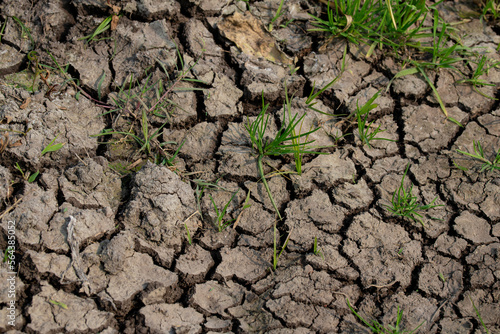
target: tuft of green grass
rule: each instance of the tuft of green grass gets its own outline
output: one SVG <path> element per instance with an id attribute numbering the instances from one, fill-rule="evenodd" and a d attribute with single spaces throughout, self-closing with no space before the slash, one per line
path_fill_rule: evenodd
<path id="1" fill-rule="evenodd" d="M 117 15 L 116 14 L 112 14 L 104 19 L 94 30 L 92 33 L 86 36 L 80 38 L 77 40 L 86 40 L 87 45 L 88 44 L 94 41 L 97 41 L 102 40 L 107 38 L 98 38 L 98 36 L 102 34 L 106 31 L 111 28 L 111 23 L 113 19 L 113 17 Z"/>
<path id="2" fill-rule="evenodd" d="M 435 200 L 436 202 L 437 196 L 432 200 L 430 204 L 423 205 L 417 201 L 417 197 L 412 194 L 413 184 L 411 184 L 409 188 L 405 190 L 404 184 L 404 180 L 407 174 L 410 164 L 408 164 L 402 178 L 400 186 L 393 194 L 391 202 L 392 206 L 384 205 L 393 215 L 405 217 L 417 222 L 420 222 L 425 229 L 425 226 L 422 220 L 423 216 L 419 212 L 425 211 L 436 207 L 443 206 L 445 205 L 434 205 Z"/>
<path id="3" fill-rule="evenodd" d="M 500 65 L 500 62 L 492 62 L 484 55 L 482 55 L 477 62 L 473 62 L 476 66 L 476 68 L 472 74 L 470 78 L 466 79 L 458 80 L 457 82 L 458 84 L 463 83 L 467 83 L 471 84 L 474 90 L 481 95 L 485 97 L 493 100 L 497 100 L 497 99 L 482 92 L 478 87 L 481 86 L 486 86 L 495 87 L 495 84 L 489 83 L 479 78 L 483 75 L 488 74 L 489 70 L 490 69 L 499 65 Z"/>
<path id="4" fill-rule="evenodd" d="M 174 161 L 184 143 L 180 144 L 172 155 L 167 150 L 165 146 L 178 143 L 171 141 L 159 141 L 165 127 L 170 121 L 171 115 L 178 106 L 169 98 L 170 94 L 176 91 L 192 91 L 204 89 L 193 87 L 185 88 L 176 86 L 183 81 L 188 81 L 200 84 L 205 84 L 199 80 L 186 78 L 195 64 L 189 67 L 185 66 L 183 58 L 178 49 L 180 65 L 172 79 L 164 64 L 157 60 L 157 64 L 165 73 L 157 72 L 160 78 L 153 82 L 153 73 L 146 72 L 147 76 L 140 83 L 132 76 L 118 88 L 117 96 L 110 96 L 113 101 L 113 106 L 106 106 L 109 110 L 101 115 L 113 114 L 115 120 L 120 117 L 126 120 L 117 128 L 106 129 L 94 136 L 106 136 L 111 135 L 115 136 L 108 144 L 117 144 L 125 140 L 132 143 L 138 148 L 135 154 L 144 154 L 148 159 L 157 164 L 173 167 Z M 103 75 L 100 80 L 105 80 Z"/>
<path id="5" fill-rule="evenodd" d="M 416 328 L 412 330 L 408 330 L 400 328 L 401 327 L 401 323 L 403 312 L 398 305 L 397 310 L 396 322 L 395 325 L 384 325 L 380 324 L 377 320 L 373 319 L 367 320 L 357 313 L 351 305 L 348 298 L 346 299 L 348 307 L 355 316 L 359 319 L 370 329 L 372 333 L 381 334 L 411 334 L 416 332 L 422 325 L 426 321 L 422 321 Z"/>
<path id="6" fill-rule="evenodd" d="M 481 16 L 481 20 L 482 20 L 487 17 L 491 17 L 493 20 L 497 20 L 500 16 L 500 1 L 498 0 L 487 0 L 485 4 L 483 0 L 482 2 L 484 6 Z"/>
<path id="7" fill-rule="evenodd" d="M 302 128 L 304 120 L 306 113 L 304 113 L 300 120 L 300 125 L 297 121 L 297 126 L 293 127 L 291 133 L 292 138 L 291 141 L 291 146 L 293 150 L 294 157 L 296 169 L 298 175 L 302 175 L 302 159 L 304 154 L 304 150 L 317 149 L 324 147 L 311 147 L 307 148 L 306 145 L 315 142 L 313 141 L 308 141 L 309 134 L 318 131 L 320 127 L 313 129 L 311 128 L 307 135 L 302 136 Z M 287 88 L 286 81 L 285 84 L 285 96 L 284 113 L 288 118 L 288 120 L 292 120 L 298 116 L 296 115 L 292 117 L 291 110 L 291 101 L 294 97 L 289 98 Z M 313 154 L 322 154 L 319 152 L 313 152 Z M 285 123 L 285 118 L 283 120 Z"/>
<path id="8" fill-rule="evenodd" d="M 357 108 L 355 114 L 356 114 L 359 136 L 363 144 L 366 144 L 370 149 L 371 147 L 370 142 L 373 140 L 382 140 L 395 142 L 396 140 L 386 138 L 382 138 L 376 137 L 378 133 L 384 132 L 386 130 L 381 130 L 379 125 L 376 129 L 372 130 L 372 126 L 375 120 L 367 124 L 368 117 L 370 111 L 377 107 L 378 105 L 373 103 L 378 97 L 381 91 L 379 91 L 375 94 L 360 108 L 357 101 Z"/>
<path id="9" fill-rule="evenodd" d="M 212 197 L 210 194 L 209 196 L 215 211 L 216 215 L 216 217 L 215 224 L 219 232 L 221 232 L 225 230 L 235 219 L 227 220 L 229 221 L 224 221 L 224 217 L 226 214 L 228 208 L 231 203 L 236 195 L 239 191 L 239 188 L 238 191 L 234 192 L 234 193 L 228 202 L 227 202 L 222 210 L 221 209 L 220 211 Z"/>
<path id="10" fill-rule="evenodd" d="M 274 138 L 270 140 L 266 139 L 266 134 L 270 119 L 270 115 L 267 112 L 269 105 L 265 103 L 264 98 L 262 93 L 262 106 L 261 111 L 255 120 L 252 123 L 248 118 L 245 127 L 248 133 L 253 147 L 257 153 L 257 163 L 260 176 L 273 206 L 280 220 L 281 215 L 272 195 L 264 174 L 262 159 L 266 156 L 279 156 L 287 154 L 293 154 L 297 157 L 303 154 L 326 154 L 322 152 L 313 151 L 313 147 L 308 146 L 314 141 L 299 142 L 301 138 L 307 138 L 308 135 L 318 130 L 319 128 L 303 133 L 297 134 L 296 129 L 307 114 L 303 114 L 299 119 L 297 113 L 286 123 L 286 108 L 284 108 L 283 123 Z"/>
<path id="11" fill-rule="evenodd" d="M 371 30 L 370 27 L 375 24 L 375 18 L 374 14 L 377 9 L 377 2 L 370 0 L 365 1 L 357 0 L 352 1 L 348 0 L 334 0 L 328 1 L 327 12 L 327 18 L 325 19 L 309 14 L 313 20 L 311 23 L 315 28 L 308 30 L 315 32 L 323 32 L 327 33 L 333 37 L 341 36 L 353 43 L 357 44 L 365 38 L 363 34 Z"/>
<path id="12" fill-rule="evenodd" d="M 474 159 L 483 163 L 481 167 L 480 172 L 489 171 L 500 171 L 500 149 L 496 152 L 496 156 L 491 161 L 486 158 L 481 144 L 479 141 L 473 141 L 474 154 L 466 152 L 461 150 L 457 150 L 458 153 L 471 157 Z M 455 164 L 458 168 L 464 170 L 468 170 L 464 167 L 462 167 Z"/>
<path id="13" fill-rule="evenodd" d="M 284 5 L 284 0 L 281 0 L 280 3 L 280 4 L 275 15 L 272 19 L 268 27 L 269 32 L 272 32 L 273 28 L 273 25 L 283 13 L 282 14 L 283 3 Z"/>

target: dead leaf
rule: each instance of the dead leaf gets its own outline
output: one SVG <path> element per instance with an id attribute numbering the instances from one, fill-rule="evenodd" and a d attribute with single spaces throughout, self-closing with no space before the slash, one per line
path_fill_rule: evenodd
<path id="1" fill-rule="evenodd" d="M 283 52 L 279 50 L 274 38 L 263 27 L 260 21 L 247 11 L 244 15 L 236 11 L 232 16 L 228 16 L 217 26 L 222 35 L 236 44 L 240 48 L 243 53 L 258 58 L 262 57 L 272 62 L 289 65 L 293 64 L 293 60 L 288 57 Z"/>
<path id="2" fill-rule="evenodd" d="M 22 109 L 23 109 L 27 108 L 30 102 L 31 102 L 31 98 L 29 96 L 19 108 Z"/>
<path id="3" fill-rule="evenodd" d="M 112 20 L 110 26 L 111 31 L 114 31 L 116 28 L 119 20 L 119 16 L 117 15 L 113 15 Z"/>
<path id="4" fill-rule="evenodd" d="M 113 14 L 110 26 L 111 31 L 113 31 L 116 29 L 119 19 L 119 15 L 121 8 L 121 7 L 113 5 L 111 5 L 110 0 L 108 0 L 107 3 L 107 4 L 112 10 Z"/>

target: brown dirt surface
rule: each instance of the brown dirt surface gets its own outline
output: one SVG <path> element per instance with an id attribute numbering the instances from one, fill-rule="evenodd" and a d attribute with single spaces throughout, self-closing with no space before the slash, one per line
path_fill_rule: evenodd
<path id="1" fill-rule="evenodd" d="M 477 18 L 481 1 L 448 0 L 436 6 L 443 21 L 453 22 L 457 41 L 488 57 L 494 64 L 480 79 L 490 84 L 476 87 L 463 82 L 478 66 L 467 59 L 454 63 L 455 71 L 443 68 L 395 78 L 403 66 L 399 58 L 377 47 L 369 58 L 366 54 L 371 45 L 356 44 L 313 31 L 309 14 L 325 17 L 324 1 L 286 0 L 282 15 L 275 18 L 280 0 L 3 0 L 0 6 L 0 243 L 4 260 L 0 263 L 0 332 L 38 334 L 193 333 L 371 333 L 348 306 L 347 300 L 362 318 L 393 326 L 402 309 L 400 328 L 423 333 L 500 333 L 500 170 L 481 171 L 484 161 L 459 153 L 483 150 L 485 159 L 492 161 L 500 150 L 500 98 L 499 20 Z M 263 108 L 268 108 L 264 142 L 269 143 L 297 115 L 299 133 L 319 129 L 307 136 L 317 154 L 303 154 L 301 174 L 297 172 L 293 153 L 262 158 L 267 185 L 261 179 L 256 151 L 247 130 Z M 394 215 L 387 209 L 401 183 L 423 205 L 438 205 L 420 212 L 422 221 Z M 368 146 L 358 131 L 356 111 L 379 93 L 367 120 L 369 130 L 382 129 Z M 424 55 L 405 50 L 406 68 L 415 60 L 427 60 Z M 311 103 L 308 97 L 338 77 L 337 81 Z M 111 27 L 91 38 L 97 26 L 112 19 Z M 423 26 L 431 26 L 433 15 L 428 15 Z M 443 105 L 449 116 L 463 125 L 445 119 Z M 441 96 L 442 107 L 429 82 Z"/>

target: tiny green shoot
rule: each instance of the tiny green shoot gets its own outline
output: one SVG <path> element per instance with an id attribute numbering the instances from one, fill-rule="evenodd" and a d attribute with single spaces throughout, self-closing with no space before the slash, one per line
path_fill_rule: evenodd
<path id="1" fill-rule="evenodd" d="M 191 235 L 189 229 L 186 222 L 185 224 L 184 222 L 185 231 L 186 229 L 187 239 L 189 244 L 192 245 L 192 240 Z"/>
<path id="2" fill-rule="evenodd" d="M 368 320 L 364 319 L 361 315 L 356 312 L 350 303 L 348 298 L 346 299 L 348 307 L 355 316 L 359 319 L 370 329 L 372 333 L 383 334 L 410 334 L 414 333 L 422 326 L 425 321 L 422 321 L 415 329 L 411 330 L 400 329 L 403 312 L 398 306 L 397 308 L 396 323 L 394 326 L 390 325 L 385 326 L 379 323 L 377 320 L 373 319 Z"/>
<path id="3" fill-rule="evenodd" d="M 274 233 L 273 254 L 273 266 L 272 264 L 273 271 L 276 271 L 278 265 L 279 259 L 286 248 L 288 244 L 292 231 L 292 229 L 289 233 L 283 245 L 282 245 L 280 250 L 278 252 L 278 242 L 280 238 L 279 232 L 276 225 L 275 221 L 274 228 Z"/>
<path id="4" fill-rule="evenodd" d="M 4 23 L 3 23 L 1 28 L 0 29 L 0 44 L 2 39 L 2 38 L 4 34 L 5 28 L 7 23 L 8 17 L 6 17 Z"/>
<path id="5" fill-rule="evenodd" d="M 468 156 L 483 163 L 481 167 L 480 172 L 489 171 L 496 171 L 494 170 L 500 171 L 500 148 L 497 152 L 495 158 L 491 161 L 486 158 L 481 144 L 479 141 L 473 141 L 474 154 L 466 152 L 461 150 L 457 150 L 458 153 Z M 458 167 L 463 170 L 465 168 L 454 164 Z"/>
<path id="6" fill-rule="evenodd" d="M 5 250 L 3 258 L 3 263 L 7 262 L 7 261 L 9 257 L 9 253 L 12 253 L 12 250 L 9 249 L 9 247 Z"/>
<path id="7" fill-rule="evenodd" d="M 313 249 L 313 254 L 319 256 L 324 260 L 324 256 L 322 251 L 321 248 L 318 247 L 318 244 L 317 237 L 314 238 Z"/>
<path id="8" fill-rule="evenodd" d="M 229 201 L 225 204 L 224 208 L 220 211 L 215 202 L 212 196 L 210 194 L 209 196 L 215 211 L 216 215 L 216 227 L 218 228 L 218 232 L 222 232 L 236 219 L 232 219 L 228 221 L 224 221 L 224 217 L 226 214 L 228 208 L 231 203 L 236 195 L 239 192 L 239 188 L 232 196 Z"/>
<path id="9" fill-rule="evenodd" d="M 86 36 L 80 38 L 77 40 L 86 40 L 87 44 L 93 41 L 98 41 L 97 36 L 103 33 L 109 29 L 111 28 L 111 24 L 113 17 L 116 14 L 112 14 L 103 20 L 95 30 L 90 34 Z"/>
<path id="10" fill-rule="evenodd" d="M 54 144 L 59 135 L 59 134 L 42 150 L 41 155 L 42 156 L 47 153 L 52 152 L 58 151 L 60 149 L 64 146 L 64 143 L 62 143 Z"/>
<path id="11" fill-rule="evenodd" d="M 284 0 L 281 0 L 279 6 L 275 15 L 272 19 L 270 23 L 268 28 L 269 32 L 272 32 L 273 28 L 273 25 L 276 21 L 283 13 L 282 14 L 282 9 L 284 2 Z"/>
<path id="12" fill-rule="evenodd" d="M 483 320 L 479 311 L 475 305 L 472 299 L 469 294 L 469 298 L 472 304 L 474 310 L 481 324 L 485 330 L 486 334 L 488 334 L 490 333 Z"/>
<path id="13" fill-rule="evenodd" d="M 61 302 L 50 299 L 49 302 L 54 305 L 58 306 L 64 309 L 68 309 L 68 306 L 65 304 Z"/>
<path id="14" fill-rule="evenodd" d="M 363 144 L 366 144 L 370 149 L 371 147 L 370 142 L 373 140 L 382 140 L 395 142 L 396 140 L 386 138 L 376 137 L 378 133 L 386 131 L 380 129 L 380 125 L 375 129 L 371 131 L 374 121 L 367 124 L 368 117 L 370 111 L 377 107 L 378 105 L 373 103 L 378 97 L 381 91 L 379 91 L 375 94 L 360 108 L 357 102 L 356 114 L 359 136 Z"/>
<path id="15" fill-rule="evenodd" d="M 30 172 L 28 172 L 24 173 L 22 169 L 18 163 L 16 161 L 15 167 L 21 174 L 23 179 L 29 182 L 29 183 L 33 183 L 35 181 L 39 174 L 39 170 L 34 173 L 30 175 Z"/>

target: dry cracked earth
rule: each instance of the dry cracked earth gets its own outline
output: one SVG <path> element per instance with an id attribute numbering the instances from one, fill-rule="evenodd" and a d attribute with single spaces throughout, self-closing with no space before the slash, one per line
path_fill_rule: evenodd
<path id="1" fill-rule="evenodd" d="M 272 194 L 283 218 L 279 221 L 259 176 L 256 159 L 244 126 L 247 118 L 258 115 L 262 97 L 270 104 L 270 133 L 280 127 L 286 80 L 293 113 L 303 114 L 311 87 L 323 87 L 340 73 L 345 41 L 324 42 L 320 35 L 306 32 L 310 25 L 307 12 L 316 14 L 325 9 L 316 1 L 290 0 L 272 32 L 263 34 L 278 44 L 272 50 L 274 61 L 241 43 L 241 30 L 250 41 L 275 15 L 279 1 L 250 1 L 250 12 L 244 1 L 188 0 L 126 0 L 114 3 L 123 13 L 116 27 L 90 42 L 84 40 L 112 11 L 104 0 L 3 0 L 0 15 L 5 27 L 0 46 L 0 111 L 2 143 L 0 175 L 1 250 L 7 249 L 10 235 L 15 235 L 14 267 L 4 260 L 1 267 L 0 333 L 370 333 L 348 308 L 346 298 L 363 317 L 394 325 L 398 308 L 403 309 L 402 327 L 424 333 L 485 333 L 472 301 L 490 333 L 500 333 L 500 173 L 478 172 L 478 162 L 457 153 L 457 149 L 473 152 L 473 140 L 479 140 L 489 158 L 500 148 L 500 104 L 479 94 L 466 84 L 457 84 L 456 73 L 443 70 L 430 74 L 450 116 L 464 124 L 464 128 L 446 120 L 427 82 L 418 74 L 397 79 L 384 91 L 402 65 L 378 51 L 367 60 L 362 47 L 347 45 L 346 71 L 331 88 L 318 97 L 315 107 L 329 114 L 351 114 L 379 90 L 383 90 L 371 118 L 386 131 L 378 135 L 394 141 L 371 141 L 371 148 L 360 141 L 355 124 L 344 118 L 307 111 L 303 128 L 320 127 L 311 137 L 328 155 L 305 155 L 302 175 L 273 172 L 295 170 L 292 156 L 266 157 L 264 167 Z M 107 128 L 124 131 L 138 125 L 140 103 L 109 112 L 122 95 L 161 80 L 168 82 L 165 72 L 175 76 L 183 62 L 188 70 L 185 76 L 205 83 L 182 80 L 168 94 L 170 105 L 168 122 L 152 115 L 147 126 L 150 134 L 159 129 L 158 142 L 177 142 L 168 146 L 170 154 L 184 141 L 172 167 L 154 163 L 124 135 L 95 136 Z M 406 183 L 420 202 L 443 205 L 423 212 L 425 229 L 420 223 L 391 215 L 386 208 L 409 163 Z M 498 25 L 475 19 L 457 26 L 467 46 L 480 48 L 494 59 L 500 58 L 495 50 L 500 41 Z M 47 86 L 39 78 L 33 93 L 15 83 L 23 75 L 33 78 L 27 55 L 35 49 L 40 64 L 50 65 Z M 439 8 L 441 17 L 450 22 L 460 21 L 459 13 L 476 4 L 446 0 Z M 291 234 L 276 271 L 271 270 L 275 221 L 283 242 Z M 213 223 L 216 219 L 210 195 L 221 209 L 229 201 L 224 221 L 239 218 L 237 225 L 218 232 Z M 499 97 L 500 70 L 492 68 L 485 79 L 494 85 L 481 88 L 486 95 Z M 57 71 L 54 58 L 91 98 L 82 95 Z M 42 155 L 43 150 L 55 137 L 62 148 Z M 41 172 L 32 183 L 15 168 L 17 162 L 24 172 Z M 201 187 L 198 179 L 216 183 L 219 187 Z M 30 28 L 30 33 L 23 32 L 13 16 Z M 471 169 L 466 172 L 455 167 L 454 162 Z M 314 238 L 322 252 L 314 254 Z M 10 316 L 14 300 L 15 322 Z M 293 24 L 278 26 L 292 18 Z"/>

